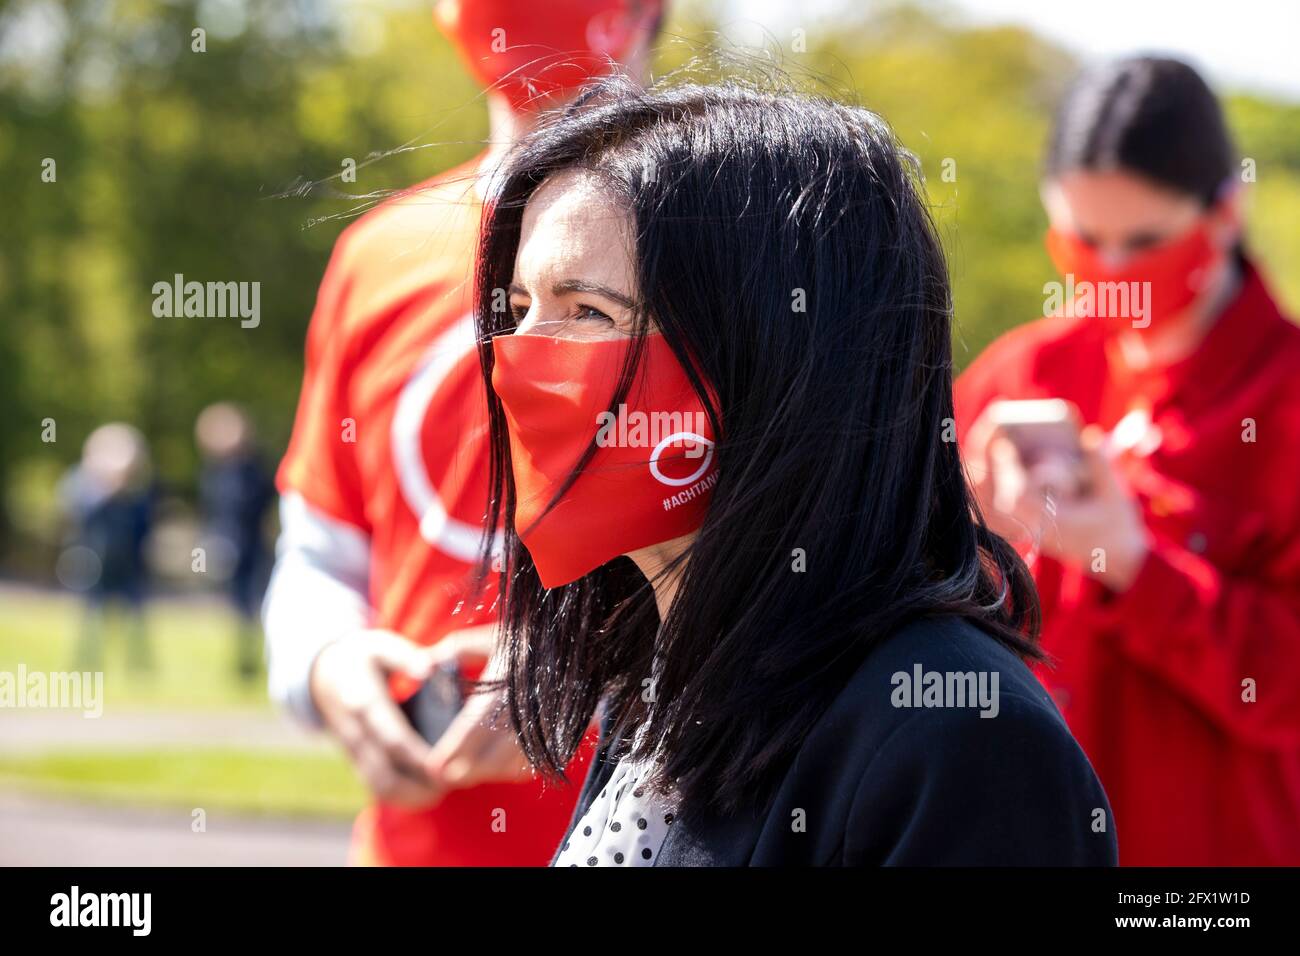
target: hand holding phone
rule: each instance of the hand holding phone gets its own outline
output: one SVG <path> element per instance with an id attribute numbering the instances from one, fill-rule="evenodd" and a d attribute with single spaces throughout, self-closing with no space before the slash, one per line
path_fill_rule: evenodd
<path id="1" fill-rule="evenodd" d="M 415 693 L 400 705 L 401 710 L 413 727 L 429 744 L 435 744 L 441 738 L 463 706 L 464 700 L 460 668 L 456 662 L 452 661 L 437 666 Z"/>
<path id="2" fill-rule="evenodd" d="M 1011 442 L 1031 483 L 1055 497 L 1085 494 L 1086 486 L 1078 414 L 1073 405 L 1062 399 L 1038 400 L 1000 400 L 989 405 L 986 414 L 995 432 Z"/>

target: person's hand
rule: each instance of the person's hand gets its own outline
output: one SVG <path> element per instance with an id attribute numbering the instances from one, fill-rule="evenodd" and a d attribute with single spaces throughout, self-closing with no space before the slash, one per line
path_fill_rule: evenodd
<path id="1" fill-rule="evenodd" d="M 1013 542 L 1031 541 L 1043 554 L 1082 568 L 1115 592 L 1127 590 L 1139 571 L 1149 549 L 1149 539 L 1137 501 L 1120 476 L 1106 448 L 1104 432 L 1095 425 L 1083 429 L 1080 436 L 1081 460 L 1077 463 L 1049 457 L 1028 467 L 1012 439 L 985 412 L 973 423 L 966 445 L 967 469 L 975 495 L 990 529 Z"/>
<path id="2" fill-rule="evenodd" d="M 1084 493 L 1054 498 L 1054 512 L 1044 524 L 1042 543 L 1043 552 L 1062 561 L 1082 566 L 1089 574 L 1117 593 L 1127 590 L 1139 572 L 1150 548 L 1148 534 L 1137 501 L 1124 482 L 1105 446 L 1104 433 L 1096 426 L 1088 426 L 1081 434 L 1085 488 Z M 1043 487 L 1030 478 L 1030 494 L 1043 495 Z"/>
<path id="3" fill-rule="evenodd" d="M 422 648 L 393 631 L 366 629 L 336 640 L 320 651 L 312 667 L 310 685 L 312 697 L 327 726 L 341 742 L 362 779 L 377 800 L 411 808 L 429 806 L 439 798 L 438 788 L 428 768 L 432 748 L 415 730 L 390 695 L 387 675 L 397 671 L 422 682 L 436 663 L 431 648 Z"/>
<path id="4" fill-rule="evenodd" d="M 485 783 L 512 782 L 529 779 L 533 772 L 518 744 L 507 714 L 501 709 L 504 691 L 473 693 L 447 730 L 435 745 L 428 764 L 432 776 L 441 791 L 466 788 Z M 462 665 L 489 662 L 482 676 L 486 680 L 501 675 L 500 659 L 495 657 L 496 631 L 491 625 L 448 634 L 431 649 L 437 662 L 456 660 Z"/>
<path id="5" fill-rule="evenodd" d="M 1045 511 L 1043 494 L 1031 479 L 1030 472 L 1012 440 L 986 409 L 971 426 L 964 448 L 966 469 L 974 495 L 989 528 L 1010 542 L 1036 541 L 1040 538 Z M 1042 473 L 1041 478 L 1048 482 L 1049 476 Z"/>

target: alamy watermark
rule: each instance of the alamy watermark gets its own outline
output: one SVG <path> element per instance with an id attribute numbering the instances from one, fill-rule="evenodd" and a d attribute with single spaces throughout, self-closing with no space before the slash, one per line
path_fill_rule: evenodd
<path id="1" fill-rule="evenodd" d="M 25 664 L 19 664 L 17 671 L 0 671 L 0 709 L 58 709 L 81 710 L 85 718 L 96 719 L 102 716 L 104 672 L 54 672 L 28 671 Z"/>
<path id="2" fill-rule="evenodd" d="M 1067 317 L 1130 320 L 1134 329 L 1147 328 L 1151 323 L 1150 309 L 1151 283 L 1147 281 L 1107 282 L 1077 281 L 1072 273 L 1066 273 L 1065 282 L 1049 281 L 1043 287 L 1045 316 L 1063 315 Z"/>
<path id="3" fill-rule="evenodd" d="M 596 443 L 598 447 L 613 447 L 628 448 L 665 446 L 685 449 L 684 456 L 691 459 L 702 457 L 712 444 L 702 437 L 707 433 L 708 419 L 704 412 L 646 412 L 638 410 L 628 411 L 626 404 L 620 403 L 617 412 L 606 410 L 596 415 L 597 430 Z"/>
<path id="4" fill-rule="evenodd" d="M 151 908 L 152 896 L 150 892 L 110 893 L 81 892 L 79 885 L 72 885 L 69 892 L 51 895 L 50 925 L 54 927 L 116 927 L 129 928 L 134 936 L 149 936 L 151 931 Z"/>
<path id="5" fill-rule="evenodd" d="M 651 475 L 658 483 L 675 490 L 662 499 L 664 511 L 670 511 L 708 493 L 718 481 L 718 472 L 712 469 L 715 442 L 706 437 L 709 423 L 705 412 L 646 412 L 639 410 L 628 411 L 626 404 L 619 404 L 617 413 L 607 410 L 597 413 L 597 447 L 651 448 L 647 463 Z M 666 460 L 675 460 L 678 456 L 664 455 L 669 449 L 682 450 L 681 458 L 696 462 L 689 474 L 682 475 L 666 473 L 661 464 Z"/>
<path id="6" fill-rule="evenodd" d="M 924 670 L 921 664 L 916 663 L 911 673 L 904 671 L 895 672 L 891 677 L 892 686 L 891 703 L 896 708 L 979 708 L 981 718 L 995 718 L 999 711 L 999 673 L 995 671 L 938 672 Z"/>
<path id="7" fill-rule="evenodd" d="M 242 328 L 256 328 L 260 323 L 260 281 L 201 282 L 197 281 L 185 281 L 183 274 L 176 273 L 171 282 L 157 281 L 152 288 L 154 298 L 152 310 L 154 316 L 160 318 L 186 317 L 205 318 L 239 318 Z"/>

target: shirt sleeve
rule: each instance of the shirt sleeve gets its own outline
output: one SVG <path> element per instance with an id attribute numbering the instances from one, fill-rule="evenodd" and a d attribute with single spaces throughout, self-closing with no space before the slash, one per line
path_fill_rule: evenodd
<path id="1" fill-rule="evenodd" d="M 319 728 L 324 725 L 310 692 L 311 669 L 319 652 L 332 641 L 368 626 L 373 615 L 367 599 L 370 554 L 369 540 L 353 527 L 317 511 L 297 494 L 291 492 L 281 498 L 281 535 L 277 545 L 277 558 L 263 605 L 263 623 L 266 639 L 270 697 L 306 726 Z"/>

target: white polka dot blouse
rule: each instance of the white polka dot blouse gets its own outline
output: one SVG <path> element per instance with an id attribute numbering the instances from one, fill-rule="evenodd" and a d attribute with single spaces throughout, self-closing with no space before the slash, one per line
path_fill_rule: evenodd
<path id="1" fill-rule="evenodd" d="M 619 762 L 607 783 L 569 834 L 554 862 L 554 866 L 653 866 L 675 817 L 676 799 L 656 792 L 645 784 L 651 775 L 652 763 L 624 759 Z"/>

